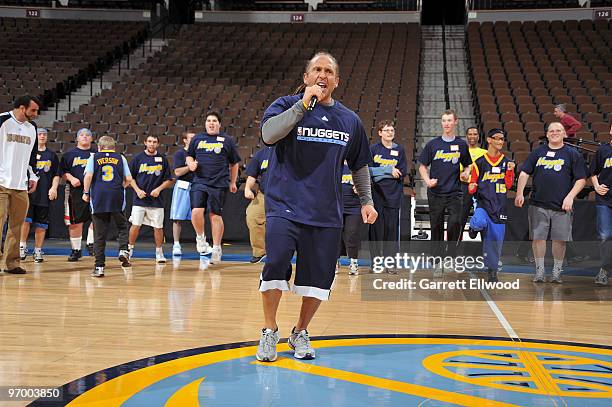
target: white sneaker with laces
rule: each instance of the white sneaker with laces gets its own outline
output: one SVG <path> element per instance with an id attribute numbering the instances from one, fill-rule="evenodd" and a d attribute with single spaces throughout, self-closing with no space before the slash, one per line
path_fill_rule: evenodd
<path id="1" fill-rule="evenodd" d="M 96 266 L 91 274 L 92 277 L 104 277 L 104 267 Z"/>
<path id="2" fill-rule="evenodd" d="M 220 247 L 218 248 L 213 247 L 212 250 L 211 262 L 212 264 L 216 264 L 221 262 L 222 254 L 222 250 Z"/>
<path id="3" fill-rule="evenodd" d="M 552 283 L 556 283 L 561 284 L 562 282 L 561 275 L 563 271 L 563 269 L 559 268 L 557 269 L 553 269 L 552 272 L 552 277 L 550 281 Z"/>
<path id="4" fill-rule="evenodd" d="M 545 282 L 545 269 L 543 268 L 536 268 L 535 277 L 534 275 L 533 282 Z"/>
<path id="5" fill-rule="evenodd" d="M 182 256 L 182 249 L 180 243 L 174 243 L 172 251 L 172 255 L 175 256 Z"/>
<path id="6" fill-rule="evenodd" d="M 298 359 L 307 360 L 315 359 L 316 353 L 314 349 L 312 348 L 307 330 L 302 330 L 295 333 L 293 329 L 291 334 L 288 340 L 288 344 L 290 348 L 294 350 L 294 357 Z"/>
<path id="7" fill-rule="evenodd" d="M 40 263 L 44 261 L 42 251 L 38 250 L 40 251 L 35 251 L 33 255 L 34 260 L 36 263 Z"/>
<path id="8" fill-rule="evenodd" d="M 166 258 L 164 256 L 163 252 L 156 252 L 156 263 L 166 263 Z"/>
<path id="9" fill-rule="evenodd" d="M 350 259 L 349 271 L 349 275 L 357 275 L 359 274 L 358 267 L 358 260 L 356 259 Z"/>
<path id="10" fill-rule="evenodd" d="M 268 328 L 263 328 L 257 352 L 256 357 L 258 361 L 267 362 L 273 362 L 277 359 L 277 355 L 276 346 L 279 341 L 280 337 L 278 331 L 274 331 Z"/>
<path id="11" fill-rule="evenodd" d="M 20 252 L 20 258 L 21 260 L 25 260 L 27 256 L 27 249 L 26 247 L 20 246 L 19 250 Z"/>

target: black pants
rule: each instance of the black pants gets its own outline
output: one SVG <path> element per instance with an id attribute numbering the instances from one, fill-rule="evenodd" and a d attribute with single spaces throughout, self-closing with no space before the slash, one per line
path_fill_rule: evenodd
<path id="1" fill-rule="evenodd" d="M 468 184 L 461 182 L 461 186 L 463 194 L 462 204 L 461 223 L 460 234 L 459 239 L 462 240 L 463 232 L 467 223 L 467 220 L 469 216 L 473 206 L 473 200 L 472 195 L 469 194 L 468 189 Z"/>
<path id="2" fill-rule="evenodd" d="M 363 223 L 361 214 L 344 214 L 344 223 L 342 233 L 342 241 L 348 257 L 356 259 L 358 258 L 361 239 L 361 231 Z"/>
<path id="3" fill-rule="evenodd" d="M 375 206 L 378 213 L 378 217 L 375 223 L 371 225 L 369 231 L 370 249 L 371 257 L 384 256 L 395 256 L 399 251 L 399 220 L 400 212 L 399 208 L 394 208 L 383 206 Z"/>
<path id="4" fill-rule="evenodd" d="M 106 212 L 104 213 L 97 213 L 92 215 L 92 219 L 94 227 L 94 242 L 95 264 L 96 267 L 105 267 L 105 252 L 108 228 L 112 219 L 116 224 L 118 236 L 119 250 L 128 250 L 128 225 L 126 217 L 123 212 Z"/>
<path id="5" fill-rule="evenodd" d="M 461 216 L 463 204 L 462 205 L 463 196 L 443 197 L 434 195 L 428 190 L 428 201 L 431 230 L 432 254 L 436 256 L 441 256 L 446 255 L 453 256 L 461 233 Z M 448 211 L 447 228 L 447 239 L 449 243 L 445 251 L 445 246 L 442 242 L 444 241 L 444 219 L 446 211 Z"/>

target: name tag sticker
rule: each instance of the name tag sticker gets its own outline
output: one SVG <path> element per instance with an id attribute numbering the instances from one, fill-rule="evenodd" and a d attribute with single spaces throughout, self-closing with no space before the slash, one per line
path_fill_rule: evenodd
<path id="1" fill-rule="evenodd" d="M 492 167 L 492 173 L 500 174 L 499 173 L 501 172 L 499 167 Z"/>
<path id="2" fill-rule="evenodd" d="M 161 162 L 163 161 L 162 157 L 156 157 L 154 158 L 155 162 Z"/>
<path id="3" fill-rule="evenodd" d="M 37 154 L 36 157 L 37 160 L 41 159 L 41 155 L 39 154 Z"/>
<path id="4" fill-rule="evenodd" d="M 554 157 L 556 153 L 557 152 L 549 151 L 548 151 L 546 155 L 548 157 Z"/>
<path id="5" fill-rule="evenodd" d="M 218 138 L 217 136 L 217 141 L 222 142 L 225 140 L 225 137 L 223 137 L 219 136 Z"/>
<path id="6" fill-rule="evenodd" d="M 396 150 L 391 150 L 390 152 L 391 156 L 398 156 L 399 154 L 400 153 Z"/>
<path id="7" fill-rule="evenodd" d="M 187 181 L 181 180 L 177 180 L 176 183 L 176 187 L 182 189 L 189 189 L 190 183 Z"/>
<path id="8" fill-rule="evenodd" d="M 450 147 L 451 151 L 459 151 L 459 146 L 457 145 L 451 145 Z"/>

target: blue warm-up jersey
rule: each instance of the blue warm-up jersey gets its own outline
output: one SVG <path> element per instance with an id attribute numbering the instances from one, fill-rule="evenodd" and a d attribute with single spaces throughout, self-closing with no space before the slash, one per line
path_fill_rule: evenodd
<path id="1" fill-rule="evenodd" d="M 343 223 L 342 184 L 342 168 L 345 158 L 351 170 L 357 170 L 367 165 L 371 159 L 367 137 L 361 121 L 357 115 L 338 101 L 334 101 L 333 105 L 329 106 L 318 103 L 312 111 L 307 111 L 286 137 L 277 142 L 269 163 L 266 193 L 266 216 L 271 217 L 282 217 L 295 222 L 313 226 L 342 228 Z M 265 112 L 262 121 L 262 126 L 269 119 L 289 109 L 297 102 L 301 103 L 303 94 L 278 98 Z"/>

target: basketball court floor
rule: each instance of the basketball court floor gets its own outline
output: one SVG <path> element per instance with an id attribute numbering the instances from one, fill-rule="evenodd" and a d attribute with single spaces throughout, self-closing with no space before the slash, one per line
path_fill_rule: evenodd
<path id="1" fill-rule="evenodd" d="M 312 361 L 295 360 L 282 339 L 277 362 L 261 364 L 254 357 L 263 321 L 258 283 L 262 264 L 248 264 L 248 247 L 224 251 L 224 262 L 217 266 L 188 254 L 182 260 L 169 258 L 166 265 L 155 265 L 152 258 L 135 258 L 132 268 L 122 269 L 114 258 L 107 259 L 106 278 L 90 278 L 93 258 L 85 258 L 77 263 L 67 263 L 64 255 L 47 255 L 43 264 L 26 261 L 28 275 L 0 275 L 0 406 L 285 406 L 612 406 L 611 287 L 595 288 L 591 276 L 567 276 L 563 285 L 533 284 L 529 273 L 503 273 L 500 281 L 520 281 L 521 296 L 497 295 L 491 290 L 479 289 L 470 294 L 435 290 L 428 293 L 371 295 L 375 278 L 402 280 L 432 278 L 430 269 L 394 276 L 367 274 L 349 276 L 345 266 L 337 276 L 330 301 L 323 304 L 309 328 L 318 357 Z M 300 303 L 296 295 L 284 295 L 279 311 L 279 331 L 285 339 L 295 322 Z M 47 390 L 47 399 L 16 398 L 14 389 L 27 387 L 30 394 Z M 589 295 L 578 301 L 574 295 L 586 291 Z M 456 278 L 445 274 L 443 282 Z"/>

